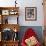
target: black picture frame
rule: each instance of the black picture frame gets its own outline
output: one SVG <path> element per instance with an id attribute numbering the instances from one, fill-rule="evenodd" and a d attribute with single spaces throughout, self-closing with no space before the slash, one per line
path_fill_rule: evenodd
<path id="1" fill-rule="evenodd" d="M 25 7 L 25 20 L 28 21 L 36 21 L 37 19 L 37 8 L 35 7 Z"/>

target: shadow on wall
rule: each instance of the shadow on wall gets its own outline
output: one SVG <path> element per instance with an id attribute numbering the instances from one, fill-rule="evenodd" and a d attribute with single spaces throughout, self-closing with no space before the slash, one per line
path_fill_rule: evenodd
<path id="1" fill-rule="evenodd" d="M 22 39 L 26 30 L 29 28 L 31 28 L 35 31 L 40 42 L 43 43 L 43 36 L 41 35 L 43 35 L 42 31 L 43 33 L 42 26 L 21 26 L 20 28 L 19 37 L 20 43 Z"/>

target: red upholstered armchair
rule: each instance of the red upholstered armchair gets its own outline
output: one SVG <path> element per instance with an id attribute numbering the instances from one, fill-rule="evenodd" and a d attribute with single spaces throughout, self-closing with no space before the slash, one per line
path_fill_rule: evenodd
<path id="1" fill-rule="evenodd" d="M 27 29 L 27 31 L 25 33 L 24 37 L 22 39 L 21 45 L 24 46 L 41 46 L 37 38 L 37 36 L 33 29 L 31 28 Z"/>

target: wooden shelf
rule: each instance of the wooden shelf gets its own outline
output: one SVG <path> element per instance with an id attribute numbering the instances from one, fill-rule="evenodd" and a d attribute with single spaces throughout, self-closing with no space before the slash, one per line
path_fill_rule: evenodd
<path id="1" fill-rule="evenodd" d="M 6 28 L 9 28 L 13 30 L 13 32 L 15 28 L 18 32 L 20 28 L 20 27 L 17 23 L 16 25 L 14 24 L 0 24 L 1 31 Z"/>
<path id="2" fill-rule="evenodd" d="M 6 46 L 18 46 L 18 41 L 4 41 L 6 42 L 1 42 L 1 45 Z"/>
<path id="3" fill-rule="evenodd" d="M 8 16 L 7 15 L 18 15 L 17 16 L 19 15 L 19 7 L 0 7 L 0 14 L 2 14 L 3 16 L 2 11 L 7 11 L 4 13 L 8 12 L 8 14 L 4 14 L 4 15 Z M 14 13 L 15 14 L 10 14 L 10 12 Z M 18 12 L 16 14 L 13 12 Z"/>
<path id="4" fill-rule="evenodd" d="M 1 21 L 1 24 L 0 23 L 1 41 L 0 41 L 0 46 L 18 46 L 18 42 L 20 41 L 17 39 L 17 41 L 16 41 L 16 38 L 18 38 L 17 34 L 16 34 L 16 38 L 15 38 L 15 33 L 18 33 L 19 30 L 20 28 L 19 24 L 18 24 L 18 17 L 19 17 L 19 7 L 0 7 L 0 21 Z M 12 36 L 14 34 L 13 39 L 11 39 L 8 41 L 3 39 L 4 37 L 2 37 L 2 35 L 5 35 L 3 34 L 4 32 L 3 31 L 4 31 L 4 29 L 11 29 L 10 31 L 14 31 L 14 33 L 12 35 L 9 35 Z M 14 16 L 15 17 L 17 16 L 16 20 L 17 19 L 17 24 L 10 24 L 8 23 L 8 18 L 7 17 L 9 17 L 9 16 Z M 15 41 L 12 40 L 15 38 Z M 12 38 L 11 36 L 10 38 Z M 8 37 L 9 40 L 9 37 Z M 10 33 L 12 33 L 10 32 Z M 6 19 L 5 18 L 6 18 Z M 8 35 L 8 34 L 7 34 Z"/>
<path id="5" fill-rule="evenodd" d="M 6 43 L 11 42 L 9 43 L 15 42 L 19 42 L 19 40 L 14 40 L 16 41 L 9 40 L 11 41 L 2 41 Z"/>

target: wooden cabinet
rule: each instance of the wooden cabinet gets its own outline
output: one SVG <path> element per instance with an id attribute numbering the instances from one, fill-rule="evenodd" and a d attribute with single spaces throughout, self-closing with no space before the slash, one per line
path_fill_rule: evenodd
<path id="1" fill-rule="evenodd" d="M 18 42 L 20 41 L 7 41 L 3 42 L 0 42 L 0 46 L 18 46 Z"/>
<path id="2" fill-rule="evenodd" d="M 18 41 L 4 41 L 6 42 L 2 42 L 3 46 L 18 46 Z"/>
<path id="3" fill-rule="evenodd" d="M 44 14 L 44 26 L 46 26 L 46 0 L 43 0 L 43 4 Z"/>
<path id="4" fill-rule="evenodd" d="M 18 23 L 18 18 L 19 18 L 19 7 L 0 7 L 0 32 L 2 33 L 0 35 L 1 35 L 1 38 L 0 39 L 2 40 L 0 41 L 0 46 L 18 46 L 18 41 L 19 41 L 19 39 L 16 40 L 16 37 L 18 38 L 17 34 L 18 35 L 18 32 L 19 32 L 19 23 Z M 4 35 L 3 38 L 2 35 Z M 9 17 L 11 17 L 10 19 Z M 7 33 L 5 34 L 5 32 Z M 7 36 L 5 36 L 6 34 Z M 6 37 L 4 38 L 4 36 Z M 11 39 L 9 39 L 11 37 Z M 12 32 L 12 34 L 11 33 Z M 8 41 L 7 40 L 8 39 Z M 5 35 L 4 34 L 5 34 Z M 7 37 L 8 37 L 8 38 Z M 6 40 L 5 39 L 6 39 Z"/>

